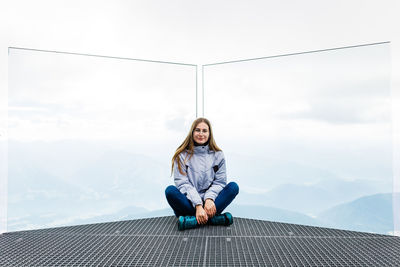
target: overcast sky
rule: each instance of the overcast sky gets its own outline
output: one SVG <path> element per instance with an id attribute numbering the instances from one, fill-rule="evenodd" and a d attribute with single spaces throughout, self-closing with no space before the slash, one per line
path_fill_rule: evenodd
<path id="1" fill-rule="evenodd" d="M 195 118 L 196 110 L 196 66 L 188 66 L 106 58 L 18 50 L 12 49 L 9 58 L 10 66 L 9 115 L 9 139 L 21 141 L 48 141 L 68 139 L 91 140 L 118 140 L 122 139 L 135 140 L 139 143 L 145 140 L 159 139 L 161 131 L 163 138 L 181 131 Z M 183 124 L 177 126 L 177 120 Z"/>
<path id="2" fill-rule="evenodd" d="M 259 164 L 274 157 L 276 161 L 293 162 L 310 165 L 327 170 L 334 168 L 341 178 L 352 179 L 390 179 L 390 161 L 386 162 L 391 157 L 392 137 L 390 99 L 390 44 L 374 45 L 210 66 L 204 68 L 205 114 L 214 124 L 215 136 L 218 143 L 228 154 L 251 155 L 249 159 Z M 9 139 L 17 141 L 42 141 L 46 142 L 68 140 L 98 142 L 106 141 L 134 145 L 132 152 L 139 154 L 155 155 L 144 143 L 155 147 L 166 144 L 169 150 L 163 150 L 159 159 L 164 162 L 168 162 L 173 151 L 183 140 L 196 113 L 196 67 L 129 60 L 11 49 L 10 53 L 9 130 Z M 336 158 L 334 164 L 323 159 L 327 153 Z M 263 184 L 265 177 L 259 176 L 253 183 Z M 299 177 L 298 183 L 309 183 L 308 177 Z M 233 161 L 231 166 L 239 166 L 240 162 Z M 366 154 L 362 157 L 358 156 L 361 150 Z M 268 183 L 274 187 L 278 181 Z M 237 173 L 233 171 L 232 176 L 237 177 Z M 363 165 L 372 167 L 356 168 Z"/>

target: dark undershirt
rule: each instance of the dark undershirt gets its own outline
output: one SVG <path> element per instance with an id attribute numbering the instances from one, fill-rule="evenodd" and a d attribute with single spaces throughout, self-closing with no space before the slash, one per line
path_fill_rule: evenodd
<path id="1" fill-rule="evenodd" d="M 203 144 L 198 144 L 198 143 L 194 141 L 194 146 L 197 146 L 195 147 L 200 146 L 205 146 L 209 144 L 209 140 L 207 140 L 207 142 Z"/>

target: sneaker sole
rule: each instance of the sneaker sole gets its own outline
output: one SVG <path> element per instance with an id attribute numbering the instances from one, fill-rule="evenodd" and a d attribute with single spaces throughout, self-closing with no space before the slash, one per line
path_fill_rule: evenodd
<path id="1" fill-rule="evenodd" d="M 184 226 L 185 220 L 184 216 L 180 216 L 178 219 L 178 230 L 180 231 L 185 230 Z"/>
<path id="2" fill-rule="evenodd" d="M 233 217 L 231 213 L 227 212 L 224 214 L 226 220 L 224 221 L 226 222 L 225 225 L 225 226 L 229 226 L 229 225 L 233 224 Z"/>

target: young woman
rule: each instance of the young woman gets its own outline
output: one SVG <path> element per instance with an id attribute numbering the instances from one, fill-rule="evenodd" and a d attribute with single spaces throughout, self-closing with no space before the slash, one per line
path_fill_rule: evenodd
<path id="1" fill-rule="evenodd" d="M 229 213 L 220 214 L 233 200 L 239 192 L 239 187 L 234 181 L 227 184 L 225 158 L 222 150 L 217 146 L 213 136 L 210 122 L 204 118 L 198 118 L 193 122 L 189 133 L 184 141 L 177 149 L 172 159 L 172 164 L 171 173 L 174 173 L 175 186 L 171 185 L 166 188 L 165 192 L 167 200 L 169 204 L 178 218 L 178 229 L 181 230 L 195 227 L 199 224 L 217 224 L 230 225 L 233 221 L 233 216 Z"/>

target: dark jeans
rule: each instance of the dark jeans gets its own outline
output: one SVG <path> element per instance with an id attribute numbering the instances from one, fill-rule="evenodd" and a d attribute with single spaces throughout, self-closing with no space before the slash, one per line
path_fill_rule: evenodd
<path id="1" fill-rule="evenodd" d="M 187 197 L 178 190 L 176 186 L 171 185 L 166 188 L 165 193 L 168 202 L 174 211 L 176 217 L 190 215 L 194 216 L 196 213 L 196 211 L 192 204 L 187 198 Z M 234 182 L 229 182 L 224 188 L 217 197 L 214 202 L 216 206 L 216 214 L 220 214 L 233 200 L 239 192 L 239 186 Z"/>

